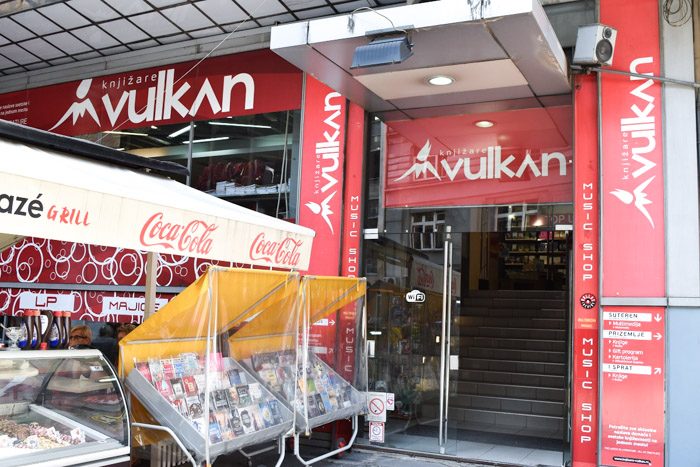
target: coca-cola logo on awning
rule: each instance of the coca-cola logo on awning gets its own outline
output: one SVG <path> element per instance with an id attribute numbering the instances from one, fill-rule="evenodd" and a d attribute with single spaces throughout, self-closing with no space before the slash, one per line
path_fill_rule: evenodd
<path id="1" fill-rule="evenodd" d="M 159 246 L 170 250 L 176 250 L 182 253 L 195 253 L 205 255 L 210 253 L 213 245 L 210 236 L 218 227 L 217 225 L 208 223 L 201 220 L 194 220 L 186 224 L 170 223 L 163 220 L 164 215 L 161 211 L 152 215 L 142 227 L 140 235 L 140 242 L 143 246 L 148 247 Z"/>
<path id="2" fill-rule="evenodd" d="M 256 261 L 260 260 L 271 263 L 296 267 L 300 260 L 300 249 L 303 243 L 303 240 L 298 240 L 288 237 L 280 242 L 270 241 L 266 239 L 264 233 L 260 233 L 254 240 L 251 245 L 249 255 L 251 260 Z"/>

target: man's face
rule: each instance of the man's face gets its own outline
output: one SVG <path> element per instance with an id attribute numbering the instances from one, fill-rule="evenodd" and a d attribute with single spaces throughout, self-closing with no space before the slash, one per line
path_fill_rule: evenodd
<path id="1" fill-rule="evenodd" d="M 244 426 L 249 427 L 251 423 L 250 415 L 249 415 L 247 411 L 243 411 L 241 414 L 241 420 Z"/>

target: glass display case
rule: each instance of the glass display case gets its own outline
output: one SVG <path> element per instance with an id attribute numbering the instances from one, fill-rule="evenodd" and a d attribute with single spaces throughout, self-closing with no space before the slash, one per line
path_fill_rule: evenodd
<path id="1" fill-rule="evenodd" d="M 72 465 L 90 466 L 129 465 L 130 444 L 129 419 L 121 386 L 112 367 L 98 350 L 87 349 L 83 350 L 21 351 L 0 351 L 0 465 L 5 467 L 43 465 L 59 466 Z"/>

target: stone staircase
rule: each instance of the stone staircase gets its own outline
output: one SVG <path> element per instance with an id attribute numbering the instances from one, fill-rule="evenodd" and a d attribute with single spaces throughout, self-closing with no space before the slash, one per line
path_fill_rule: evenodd
<path id="1" fill-rule="evenodd" d="M 459 370 L 451 372 L 448 429 L 457 428 L 554 439 L 563 439 L 566 409 L 567 339 L 567 306 L 565 293 L 548 291 L 474 291 L 463 297 L 460 309 L 453 312 L 453 340 L 452 355 L 459 355 Z M 433 407 L 425 407 L 424 411 L 433 412 Z"/>

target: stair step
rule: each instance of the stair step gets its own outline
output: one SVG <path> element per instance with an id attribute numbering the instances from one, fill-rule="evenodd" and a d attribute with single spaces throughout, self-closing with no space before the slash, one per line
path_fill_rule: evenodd
<path id="1" fill-rule="evenodd" d="M 460 352 L 460 357 L 467 357 L 483 359 L 510 360 L 532 362 L 559 363 L 564 364 L 566 356 L 564 352 L 560 352 L 537 350 L 530 350 L 508 349 L 481 347 L 471 347 L 464 351 Z"/>
<path id="2" fill-rule="evenodd" d="M 466 316 L 462 315 L 454 318 L 454 322 L 461 329 L 469 327 L 481 327 L 485 326 L 489 327 L 516 328 L 558 329 L 561 330 L 566 328 L 566 321 L 562 318 L 521 317 L 499 317 L 477 316 Z"/>
<path id="3" fill-rule="evenodd" d="M 561 388 L 516 385 L 478 382 L 459 381 L 456 386 L 458 395 L 476 395 L 525 399 L 556 402 L 564 402 L 566 396 L 565 389 Z"/>
<path id="4" fill-rule="evenodd" d="M 460 336 L 474 336 L 498 338 L 530 339 L 541 340 L 565 340 L 567 331 L 563 329 L 520 328 L 516 328 L 512 327 L 506 328 L 494 326 L 482 326 L 478 327 L 464 326 L 454 330 L 458 331 Z"/>
<path id="5" fill-rule="evenodd" d="M 513 413 L 562 417 L 564 416 L 564 402 L 543 401 L 527 399 L 500 397 L 476 395 L 460 395 L 450 397 L 449 408 L 460 408 L 490 410 Z"/>
<path id="6" fill-rule="evenodd" d="M 564 363 L 538 362 L 511 360 L 502 360 L 486 358 L 460 357 L 459 362 L 460 368 L 465 369 L 487 370 L 508 372 L 553 375 L 564 375 L 566 369 Z"/>
<path id="7" fill-rule="evenodd" d="M 453 315 L 456 319 L 463 316 L 478 316 L 501 317 L 524 317 L 551 318 L 566 319 L 566 307 L 559 308 L 521 309 L 516 307 L 510 308 L 492 308 L 480 306 L 465 306 L 463 303 L 460 308 L 453 310 Z"/>
<path id="8" fill-rule="evenodd" d="M 559 416 L 538 415 L 492 410 L 455 407 L 450 407 L 448 415 L 448 428 L 459 428 L 460 423 L 482 423 L 505 428 L 519 429 L 530 428 L 540 430 L 550 430 L 554 433 L 560 432 L 563 428 L 564 424 L 564 418 Z M 436 405 L 430 405 L 424 404 L 421 409 L 423 418 L 431 418 L 436 417 L 440 408 Z"/>
<path id="9" fill-rule="evenodd" d="M 482 297 L 463 297 L 461 304 L 462 307 L 478 307 L 501 308 L 531 309 L 554 308 L 566 308 L 567 304 L 565 299 L 537 298 L 533 299 L 513 298 L 489 297 L 488 298 Z"/>
<path id="10" fill-rule="evenodd" d="M 566 352 L 566 342 L 563 340 L 544 340 L 540 339 L 536 340 L 526 339 L 504 338 L 480 337 L 463 337 L 459 337 L 460 351 L 465 350 L 471 347 L 483 347 L 503 349 L 530 350 L 538 350 L 560 352 Z"/>
<path id="11" fill-rule="evenodd" d="M 462 297 L 473 298 L 509 298 L 528 299 L 533 298 L 556 299 L 564 300 L 566 297 L 566 293 L 559 291 L 535 290 L 473 290 L 465 292 Z"/>
<path id="12" fill-rule="evenodd" d="M 462 384 L 465 382 L 482 382 L 500 384 L 530 386 L 553 388 L 563 388 L 565 384 L 565 376 L 561 375 L 539 374 L 489 370 L 479 369 L 462 369 L 458 371 L 456 384 L 458 392 L 462 392 Z"/>

